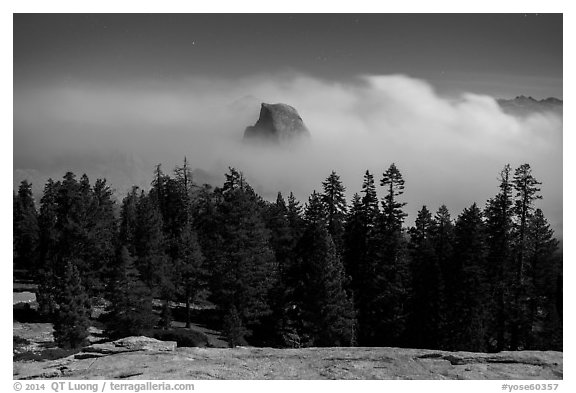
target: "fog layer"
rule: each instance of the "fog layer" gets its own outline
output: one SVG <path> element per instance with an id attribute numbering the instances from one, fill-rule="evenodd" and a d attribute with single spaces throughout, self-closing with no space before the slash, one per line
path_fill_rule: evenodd
<path id="1" fill-rule="evenodd" d="M 266 198 L 274 199 L 277 191 L 293 192 L 304 202 L 333 169 L 340 174 L 349 195 L 360 191 L 363 173 L 368 168 L 379 181 L 386 168 L 394 161 L 406 180 L 405 199 L 411 224 L 416 213 L 425 203 L 432 211 L 445 202 L 454 216 L 475 201 L 482 205 L 497 192 L 499 170 L 508 162 L 514 167 L 526 162 L 532 166 L 535 177 L 541 181 L 544 199 L 538 202 L 560 236 L 562 228 L 562 117 L 538 113 L 521 119 L 503 113 L 494 98 L 470 93 L 450 98 L 439 96 L 428 82 L 402 75 L 362 76 L 347 82 L 335 82 L 293 74 L 256 76 L 233 80 L 200 79 L 128 81 L 120 83 L 68 81 L 52 85 L 14 87 L 14 183 L 27 177 L 39 191 L 48 177 L 59 178 L 68 170 L 88 174 L 91 178 L 106 177 L 121 196 L 133 184 L 148 187 L 155 163 L 161 163 L 168 173 L 187 156 L 193 168 L 200 168 L 221 180 L 229 165 L 242 170 L 256 189 Z M 308 143 L 280 148 L 250 146 L 242 142 L 243 128 L 256 122 L 261 102 L 290 104 L 297 109 L 313 136 Z"/>

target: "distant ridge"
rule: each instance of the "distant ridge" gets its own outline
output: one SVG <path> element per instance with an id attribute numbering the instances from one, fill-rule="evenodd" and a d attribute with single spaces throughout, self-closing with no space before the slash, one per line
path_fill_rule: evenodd
<path id="1" fill-rule="evenodd" d="M 532 98 L 534 97 L 521 95 L 511 99 L 498 99 L 497 101 L 501 108 L 507 113 L 515 115 L 520 115 L 525 116 L 534 113 L 552 112 L 561 115 L 563 114 L 563 101 L 555 97 L 551 97 L 540 100 Z"/>

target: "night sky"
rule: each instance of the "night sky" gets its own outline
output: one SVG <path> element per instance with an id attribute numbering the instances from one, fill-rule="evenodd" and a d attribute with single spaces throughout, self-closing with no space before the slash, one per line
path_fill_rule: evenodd
<path id="1" fill-rule="evenodd" d="M 203 171 L 205 178 L 222 180 L 229 165 L 243 171 L 255 189 L 267 199 L 274 200 L 279 190 L 286 196 L 292 191 L 303 203 L 333 169 L 340 174 L 349 198 L 360 190 L 363 174 L 368 168 L 378 179 L 393 161 L 406 179 L 407 224 L 412 225 L 416 213 L 425 203 L 432 212 L 445 203 L 454 217 L 475 201 L 481 206 L 498 191 L 497 176 L 507 162 L 514 168 L 529 162 L 542 185 L 543 200 L 538 202 L 558 234 L 562 234 L 562 115 L 538 115 L 520 119 L 503 113 L 494 98 L 511 98 L 519 95 L 563 98 L 563 23 L 562 14 L 311 14 L 208 14 L 63 14 L 14 14 L 13 63 L 13 187 L 25 179 L 31 181 L 38 197 L 48 177 L 59 179 L 68 171 L 88 174 L 91 180 L 106 177 L 120 199 L 133 184 L 148 189 L 155 164 L 161 163 L 168 174 L 186 156 L 193 167 Z M 290 104 L 296 108 L 312 134 L 310 144 L 298 149 L 253 149 L 240 141 L 246 126 L 256 123 L 261 102 Z"/>
<path id="2" fill-rule="evenodd" d="M 143 77 L 172 79 L 192 75 L 230 78 L 261 73 L 286 72 L 299 72 L 322 78 L 340 80 L 362 74 L 406 74 L 413 77 L 426 79 L 444 93 L 468 91 L 504 97 L 511 97 L 521 94 L 544 98 L 550 96 L 562 97 L 562 14 L 335 14 L 331 15 L 293 14 L 223 14 L 219 15 L 185 14 L 126 15 L 118 14 L 39 14 L 15 14 L 14 19 L 14 74 L 15 86 L 40 83 L 64 83 L 71 80 L 112 81 Z"/>

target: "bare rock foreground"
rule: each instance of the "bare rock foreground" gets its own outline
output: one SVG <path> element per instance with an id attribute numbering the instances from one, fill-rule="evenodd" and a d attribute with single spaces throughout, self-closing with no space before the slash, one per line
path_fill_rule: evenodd
<path id="1" fill-rule="evenodd" d="M 231 349 L 205 348 L 177 348 L 174 342 L 165 342 L 142 337 L 132 337 L 110 343 L 96 344 L 86 348 L 80 353 L 66 358 L 50 361 L 26 361 L 14 362 L 14 379 L 164 379 L 197 380 L 212 379 L 434 379 L 563 379 L 563 357 L 561 352 L 545 351 L 502 352 L 495 354 L 392 348 L 315 348 L 293 349 L 251 348 L 242 347 Z"/>

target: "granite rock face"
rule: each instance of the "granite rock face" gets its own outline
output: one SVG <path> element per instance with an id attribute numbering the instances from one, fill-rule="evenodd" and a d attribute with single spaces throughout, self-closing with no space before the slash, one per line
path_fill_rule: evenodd
<path id="1" fill-rule="evenodd" d="M 284 143 L 302 138 L 310 137 L 310 133 L 296 109 L 284 103 L 272 104 L 262 103 L 259 119 L 254 126 L 247 127 L 244 133 L 244 140 L 252 142 Z"/>
<path id="2" fill-rule="evenodd" d="M 175 341 L 163 341 L 143 336 L 131 336 L 114 341 L 98 344 L 93 344 L 87 347 L 83 348 L 82 353 L 90 353 L 107 355 L 127 352 L 144 351 L 156 351 L 167 352 L 174 351 L 177 345 Z"/>
<path id="3" fill-rule="evenodd" d="M 358 347 L 354 348 L 319 348 L 285 349 L 236 347 L 232 349 L 204 348 L 177 348 L 173 351 L 151 350 L 126 351 L 102 356 L 87 356 L 83 359 L 70 357 L 53 361 L 34 362 L 26 361 L 14 362 L 13 379 L 55 378 L 78 379 L 175 379 L 179 380 L 218 379 L 302 379 L 307 380 L 330 379 L 430 379 L 434 380 L 455 379 L 478 380 L 486 379 L 507 380 L 555 380 L 563 378 L 563 352 L 545 351 L 527 351 L 492 353 L 451 352 L 419 349 Z"/>

